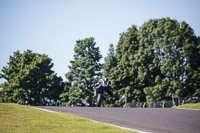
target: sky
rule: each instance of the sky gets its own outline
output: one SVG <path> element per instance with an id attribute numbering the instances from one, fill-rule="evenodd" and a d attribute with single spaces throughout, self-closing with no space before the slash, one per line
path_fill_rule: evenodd
<path id="1" fill-rule="evenodd" d="M 107 55 L 109 46 L 112 42 L 116 48 L 121 33 L 124 32 L 133 25 L 135 25 L 139 28 L 143 24 L 151 19 L 157 19 L 165 17 L 170 17 L 171 19 L 175 19 L 179 22 L 185 21 L 187 23 L 192 27 L 196 36 L 200 36 L 200 17 L 199 13 L 200 1 L 198 0 L 122 0 L 0 0 L 0 70 L 7 65 L 10 56 L 12 56 L 14 52 L 18 50 L 22 53 L 28 49 L 35 53 L 44 54 L 49 56 L 54 64 L 53 70 L 60 76 L 66 81 L 65 74 L 69 71 L 68 66 L 70 66 L 70 60 L 73 60 L 74 51 L 73 50 L 77 40 L 91 37 L 95 37 L 96 46 L 100 48 L 100 52 L 104 59 Z M 0 83 L 2 83 L 6 80 L 0 79 Z M 101 62 L 103 62 L 102 58 Z"/>

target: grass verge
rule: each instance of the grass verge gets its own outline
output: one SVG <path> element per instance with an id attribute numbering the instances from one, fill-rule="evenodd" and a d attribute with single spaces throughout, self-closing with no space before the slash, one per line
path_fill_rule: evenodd
<path id="1" fill-rule="evenodd" d="M 69 114 L 53 113 L 31 108 L 30 106 L 21 105 L 8 103 L 0 103 L 0 132 L 3 133 L 56 133 L 117 133 L 128 133 L 133 131 L 131 131 L 122 129 L 108 125 L 101 123 L 95 122 L 85 119 L 74 116 Z"/>
<path id="2" fill-rule="evenodd" d="M 192 109 L 200 109 L 200 103 L 195 103 L 191 104 L 186 104 L 178 106 L 175 108 L 179 108 Z"/>

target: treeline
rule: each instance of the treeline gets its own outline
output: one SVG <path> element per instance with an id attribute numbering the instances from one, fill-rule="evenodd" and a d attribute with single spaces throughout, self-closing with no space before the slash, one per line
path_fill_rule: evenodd
<path id="1" fill-rule="evenodd" d="M 3 67 L 0 77 L 5 79 L 7 81 L 0 85 L 0 102 L 13 102 L 22 104 L 39 105 L 57 105 L 82 106 L 94 106 L 95 102 L 93 99 L 93 86 L 101 76 L 103 73 L 107 74 L 111 81 L 111 85 L 114 96 L 108 98 L 106 102 L 107 106 L 121 107 L 124 103 L 123 95 L 127 97 L 127 102 L 154 102 L 164 100 L 171 100 L 171 95 L 174 93 L 179 94 L 181 99 L 187 99 L 191 97 L 200 97 L 200 37 L 195 36 L 193 29 L 185 22 L 179 22 L 176 20 L 168 18 L 163 18 L 161 19 L 151 19 L 138 28 L 134 25 L 125 32 L 120 34 L 119 41 L 115 49 L 113 44 L 110 43 L 109 52 L 102 65 L 100 62 L 102 56 L 99 49 L 96 45 L 94 38 L 86 38 L 82 40 L 77 40 L 74 49 L 74 59 L 70 62 L 69 71 L 66 75 L 66 81 L 57 76 L 55 72 L 51 70 L 53 66 L 52 60 L 47 55 L 34 53 L 32 51 L 28 50 L 23 53 L 16 51 L 12 57 L 11 55 L 7 66 Z"/>
<path id="2" fill-rule="evenodd" d="M 14 52 L 14 55 L 9 57 L 9 59 L 8 66 L 4 67 L 3 66 L 2 72 L 0 75 L 0 77 L 5 79 L 7 81 L 0 85 L 0 89 L 1 87 L 2 89 L 0 92 L 0 98 L 1 102 L 12 102 L 21 104 L 40 105 L 59 105 L 61 102 L 59 96 L 63 91 L 64 84 L 62 78 L 57 76 L 54 71 L 50 70 L 53 66 L 52 60 L 46 55 L 44 53 L 43 55 L 35 53 L 29 50 L 23 52 L 22 54 L 18 51 Z"/>

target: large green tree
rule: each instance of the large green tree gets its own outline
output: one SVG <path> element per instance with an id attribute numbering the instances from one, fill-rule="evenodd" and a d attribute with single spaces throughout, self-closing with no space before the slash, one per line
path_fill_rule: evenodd
<path id="1" fill-rule="evenodd" d="M 64 86 L 62 78 L 57 76 L 51 69 L 52 69 L 53 65 L 52 61 L 47 55 L 34 53 L 32 51 L 28 50 L 21 54 L 19 51 L 14 52 L 14 55 L 9 58 L 8 66 L 4 67 L 3 67 L 1 75 L 0 73 L 0 78 L 3 78 L 7 81 L 3 83 L 0 86 L 2 88 L 1 93 L 2 102 L 12 102 L 24 104 L 37 105 L 59 105 L 61 101 L 60 102 L 59 96 L 62 91 L 63 91 Z"/>
<path id="2" fill-rule="evenodd" d="M 103 73 L 107 75 L 109 80 L 110 78 L 110 76 L 112 72 L 111 69 L 113 69 L 116 65 L 115 51 L 114 46 L 115 45 L 111 44 L 109 46 L 108 52 L 109 51 L 107 55 L 104 59 L 104 63 L 102 67 L 103 71 Z M 111 96 L 113 97 L 108 97 L 105 102 L 105 106 L 111 106 L 111 107 L 115 106 L 115 103 L 114 102 L 116 98 L 115 97 L 116 95 Z M 116 92 L 115 90 L 111 88 L 111 91 L 114 91 L 115 94 Z"/>
<path id="3" fill-rule="evenodd" d="M 63 101 L 63 105 L 80 106 L 94 106 L 93 93 L 93 87 L 96 82 L 97 77 L 101 75 L 100 70 L 101 70 L 101 66 L 100 62 L 99 62 L 102 57 L 100 54 L 99 47 L 96 47 L 96 43 L 93 38 L 84 38 L 86 39 L 76 41 L 76 44 L 74 50 L 74 60 L 69 62 L 72 64 L 69 67 L 70 71 L 66 74 L 67 82 L 65 88 L 65 92 L 61 94 L 61 97 Z"/>
<path id="4" fill-rule="evenodd" d="M 104 58 L 104 63 L 102 67 L 103 71 L 103 73 L 108 75 L 108 78 L 111 73 L 111 69 L 116 66 L 116 62 L 115 53 L 114 45 L 112 44 L 110 44 L 109 47 L 109 54 L 108 52 L 107 57 Z"/>
<path id="5" fill-rule="evenodd" d="M 200 97 L 200 65 L 200 37 L 193 36 L 193 38 L 187 46 L 186 48 L 187 48 L 189 52 L 187 54 L 188 56 L 189 64 L 186 70 L 186 73 L 187 77 L 185 83 L 186 87 L 185 87 L 184 91 L 180 92 L 184 95 L 182 96 L 193 97 Z M 191 42 L 192 40 L 192 44 Z"/>
<path id="6" fill-rule="evenodd" d="M 151 19 L 147 22 L 142 25 L 138 30 L 136 26 L 133 25 L 127 32 L 121 34 L 120 39 L 117 45 L 116 54 L 116 63 L 115 67 L 111 71 L 110 78 L 112 83 L 112 87 L 116 90 L 115 93 L 115 106 L 121 106 L 124 104 L 124 100 L 122 96 L 127 96 L 127 102 L 152 102 L 171 99 L 172 93 L 178 93 L 182 99 L 186 99 L 193 96 L 199 96 L 200 84 L 199 79 L 200 71 L 200 42 L 199 37 L 196 37 L 192 28 L 185 22 L 179 22 L 176 20 L 168 18 L 163 18 L 161 19 Z"/>
<path id="7" fill-rule="evenodd" d="M 144 63 L 144 65 L 147 69 L 146 73 L 150 76 L 147 77 L 150 79 L 147 87 L 143 88 L 147 96 L 147 100 L 151 102 L 160 100 L 165 99 L 170 99 L 172 93 L 178 93 L 182 98 L 186 98 L 190 95 L 194 93 L 196 87 L 192 86 L 189 86 L 189 82 L 191 82 L 189 73 L 194 73 L 197 69 L 199 65 L 199 57 L 197 45 L 198 45 L 197 37 L 195 36 L 192 28 L 185 22 L 178 23 L 178 21 L 167 18 L 158 19 L 150 20 L 141 27 L 140 28 L 140 35 L 142 36 L 140 42 L 140 46 L 143 52 L 141 58 L 148 61 L 147 63 Z M 196 59 L 192 58 L 196 56 Z"/>
<path id="8" fill-rule="evenodd" d="M 126 33 L 122 33 L 116 49 L 116 58 L 117 62 L 116 66 L 112 69 L 111 68 L 111 73 L 110 77 L 112 84 L 113 89 L 114 87 L 115 101 L 115 106 L 122 106 L 124 103 L 124 99 L 121 97 L 126 96 L 127 102 L 144 101 L 145 101 L 145 95 L 143 91 L 143 84 L 138 76 L 139 67 L 140 65 L 137 59 L 137 54 L 139 50 L 139 43 L 140 37 L 136 26 L 133 25 Z"/>

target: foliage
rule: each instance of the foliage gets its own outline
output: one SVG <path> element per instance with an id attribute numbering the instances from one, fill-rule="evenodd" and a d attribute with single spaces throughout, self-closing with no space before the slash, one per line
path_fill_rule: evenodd
<path id="1" fill-rule="evenodd" d="M 66 73 L 67 83 L 65 87 L 65 92 L 61 94 L 61 97 L 63 101 L 63 105 L 80 106 L 94 106 L 93 93 L 93 87 L 96 82 L 97 77 L 101 75 L 100 71 L 101 69 L 101 65 L 99 62 L 102 57 L 100 54 L 99 47 L 95 47 L 96 43 L 94 42 L 94 38 L 87 38 L 85 39 L 76 41 L 76 44 L 74 50 L 74 60 L 69 62 L 72 64 L 69 66 L 70 72 Z"/>
<path id="2" fill-rule="evenodd" d="M 115 52 L 114 46 L 115 45 L 111 44 L 109 46 L 109 54 L 108 52 L 107 57 L 104 58 L 104 62 L 105 62 L 102 67 L 103 71 L 103 73 L 107 75 L 109 78 L 110 73 L 111 75 L 111 70 L 115 65 L 116 67 L 116 63 Z"/>
<path id="3" fill-rule="evenodd" d="M 117 62 L 115 68 L 111 69 L 111 73 L 110 77 L 112 84 L 112 86 L 115 90 L 114 94 L 115 96 L 114 101 L 115 99 L 115 106 L 122 106 L 124 103 L 124 99 L 121 97 L 126 96 L 127 98 L 127 102 L 141 101 L 145 101 L 145 95 L 143 91 L 143 84 L 141 78 L 140 80 L 140 75 L 138 75 L 139 68 L 138 64 L 137 55 L 139 48 L 139 39 L 137 27 L 133 25 L 126 33 L 122 33 L 116 49 L 116 58 Z"/>
<path id="4" fill-rule="evenodd" d="M 183 94 L 188 91 L 189 87 L 187 81 L 189 82 L 188 71 L 193 71 L 192 64 L 193 61 L 197 62 L 200 58 L 199 54 L 192 52 L 197 50 L 197 41 L 193 31 L 189 25 L 184 22 L 179 23 L 175 20 L 171 20 L 170 18 L 163 18 L 159 19 L 151 20 L 143 25 L 140 29 L 140 35 L 143 37 L 140 41 L 141 48 L 143 52 L 144 58 L 148 61 L 145 65 L 147 69 L 148 78 L 151 79 L 148 86 L 144 88 L 144 90 L 147 96 L 147 101 L 156 101 L 164 99 L 170 99 L 172 93 L 178 93 L 183 98 L 189 97 L 189 93 Z M 195 91 L 195 87 L 190 90 L 191 93 Z M 196 61 L 190 56 L 196 56 Z"/>
<path id="5" fill-rule="evenodd" d="M 115 53 L 114 45 L 112 44 L 110 44 L 109 47 L 109 54 L 108 52 L 107 57 L 104 58 L 104 62 L 105 62 L 102 67 L 103 71 L 103 73 L 107 75 L 109 80 L 111 78 L 109 78 L 111 74 L 111 69 L 116 66 L 116 62 Z M 116 105 L 114 105 L 114 99 L 115 101 L 114 97 L 108 97 L 105 101 L 105 105 L 103 106 L 108 106 L 112 107 Z M 116 90 L 113 90 L 111 87 L 111 91 L 114 91 Z"/>
<path id="6" fill-rule="evenodd" d="M 43 55 L 35 53 L 29 50 L 23 52 L 22 54 L 18 51 L 14 52 L 14 55 L 9 58 L 8 66 L 4 67 L 3 66 L 2 72 L 4 73 L 1 73 L 0 78 L 4 78 L 6 81 L 0 85 L 1 88 L 3 88 L 1 91 L 2 102 L 13 102 L 22 104 L 39 105 L 48 105 L 46 104 L 53 105 L 60 104 L 59 96 L 63 89 L 64 83 L 63 85 L 62 79 L 61 77 L 57 77 L 57 75 L 50 69 L 53 67 L 53 63 L 51 63 L 51 59 L 46 55 L 43 54 Z"/>
<path id="7" fill-rule="evenodd" d="M 142 102 L 146 101 L 148 102 L 171 99 L 171 93 L 178 93 L 182 98 L 186 99 L 192 96 L 200 96 L 199 90 L 200 86 L 199 80 L 200 68 L 200 53 L 199 38 L 195 36 L 195 35 L 191 27 L 185 22 L 180 23 L 175 20 L 168 18 L 158 19 L 150 20 L 142 25 L 138 30 L 136 26 L 133 25 L 127 32 L 121 34 L 120 40 L 117 45 L 116 54 L 115 58 L 117 62 L 115 67 L 111 69 L 111 73 L 110 78 L 114 89 L 116 89 L 115 94 L 115 106 L 121 106 L 124 104 L 124 100 L 121 96 L 126 96 L 128 102 Z"/>
<path id="8" fill-rule="evenodd" d="M 126 97 L 127 102 L 146 102 L 150 103 L 165 100 L 171 100 L 172 93 L 177 93 L 183 99 L 187 99 L 190 97 L 200 97 L 200 37 L 195 36 L 193 29 L 185 22 L 178 22 L 177 20 L 168 18 L 163 18 L 159 19 L 151 19 L 138 28 L 134 25 L 130 27 L 127 31 L 121 34 L 115 51 L 113 43 L 109 47 L 109 52 L 104 61 L 103 67 L 99 62 L 102 57 L 100 54 L 99 47 L 95 46 L 94 38 L 88 38 L 76 41 L 76 44 L 74 50 L 74 59 L 69 67 L 70 71 L 66 75 L 67 80 L 64 86 L 61 78 L 56 76 L 56 75 L 51 69 L 53 65 L 47 55 L 42 55 L 33 53 L 29 50 L 22 54 L 18 51 L 11 56 L 7 66 L 2 69 L 3 74 L 0 74 L 0 78 L 4 78 L 8 81 L 0 85 L 1 88 L 3 88 L 0 92 L 0 102 L 13 102 L 36 105 L 46 105 L 47 103 L 56 104 L 60 104 L 60 97 L 63 105 L 78 106 L 94 106 L 93 93 L 93 87 L 101 73 L 101 65 L 104 72 L 111 81 L 114 97 L 108 97 L 106 106 L 123 106 L 125 101 L 124 96 Z"/>

